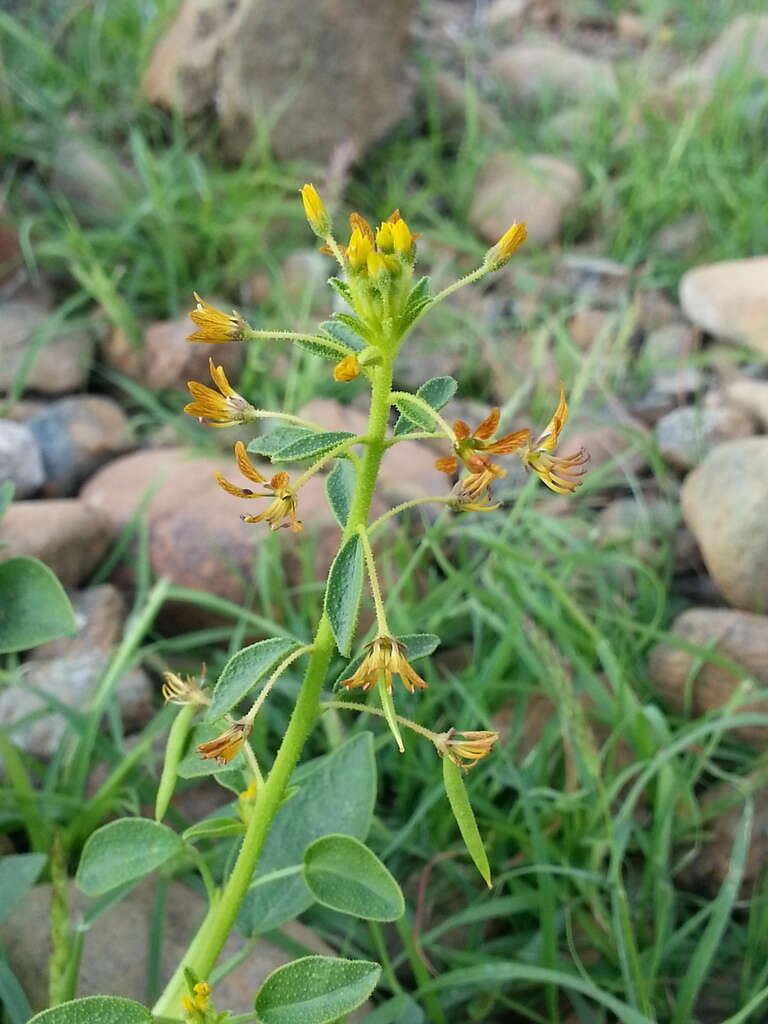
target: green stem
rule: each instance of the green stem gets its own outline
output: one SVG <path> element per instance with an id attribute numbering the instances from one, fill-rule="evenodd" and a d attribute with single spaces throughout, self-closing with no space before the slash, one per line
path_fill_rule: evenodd
<path id="1" fill-rule="evenodd" d="M 412 499 L 401 503 L 380 516 L 368 527 L 368 534 L 369 536 L 382 525 L 390 519 L 405 511 L 420 505 L 433 504 L 437 504 L 448 505 L 454 499 L 449 495 L 445 496 L 431 496 Z"/>
<path id="2" fill-rule="evenodd" d="M 384 711 L 369 705 L 355 702 L 330 700 L 322 702 L 320 706 L 321 711 L 337 709 L 342 710 L 353 710 L 360 713 L 370 714 L 386 718 Z M 416 733 L 425 737 L 435 744 L 438 738 L 438 734 L 401 715 L 395 715 L 396 721 Z"/>
<path id="3" fill-rule="evenodd" d="M 317 719 L 321 694 L 334 648 L 334 638 L 328 618 L 324 613 L 318 625 L 306 674 L 281 745 L 257 801 L 235 864 L 218 901 L 211 907 L 177 969 L 152 1011 L 156 1015 L 170 1015 L 180 1011 L 181 998 L 185 990 L 184 967 L 191 968 L 200 979 L 208 978 L 229 935 L 252 880 L 260 855 L 301 753 Z M 389 398 L 392 382 L 392 360 L 390 356 L 372 375 L 372 390 L 366 449 L 343 538 L 345 540 L 367 522 L 384 447 L 384 440 L 388 422 Z"/>
<path id="4" fill-rule="evenodd" d="M 390 631 L 387 620 L 380 586 L 373 553 L 365 526 L 360 526 L 358 532 L 362 546 L 375 608 L 378 629 L 380 634 L 389 635 Z"/>

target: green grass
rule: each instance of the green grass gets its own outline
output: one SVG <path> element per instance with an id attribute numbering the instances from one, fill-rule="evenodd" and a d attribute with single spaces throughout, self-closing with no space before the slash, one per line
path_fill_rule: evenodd
<path id="1" fill-rule="evenodd" d="M 752 792 L 764 775 L 764 756 L 727 737 L 727 727 L 746 715 L 735 707 L 693 722 L 662 709 L 647 680 L 646 653 L 665 633 L 681 601 L 670 592 L 671 537 L 661 535 L 658 564 L 641 564 L 627 545 L 600 546 L 593 514 L 604 484 L 595 474 L 561 516 L 541 514 L 542 491 L 529 483 L 501 519 L 445 519 L 389 534 L 383 577 L 393 631 L 435 631 L 443 643 L 426 670 L 430 688 L 418 699 L 398 693 L 398 708 L 433 728 L 492 728 L 501 709 L 509 718 L 509 739 L 467 778 L 496 883 L 487 893 L 464 852 L 442 790 L 440 766 L 431 747 L 411 740 L 400 757 L 378 724 L 346 714 L 327 715 L 307 754 L 318 755 L 365 727 L 376 731 L 380 794 L 370 843 L 405 889 L 410 914 L 402 928 L 373 929 L 316 907 L 303 920 L 343 953 L 384 960 L 378 1024 L 387 1021 L 570 1022 L 757 1022 L 766 1018 L 768 892 L 761 880 L 746 894 L 739 887 L 752 820 Z M 30 264 L 51 279 L 62 309 L 103 308 L 111 320 L 138 336 L 142 324 L 186 310 L 192 289 L 239 303 L 238 285 L 255 271 L 268 271 L 275 290 L 255 314 L 259 327 L 295 311 L 280 290 L 281 261 L 296 245 L 311 246 L 296 197 L 296 186 L 318 169 L 280 165 L 261 139 L 238 167 L 224 165 L 209 127 L 185 128 L 138 99 L 140 71 L 172 3 L 97 2 L 72 8 L 35 2 L 18 15 L 0 12 L 0 144 L 7 156 L 3 181 Z M 585 195 L 568 223 L 568 240 L 642 269 L 642 280 L 672 289 L 688 264 L 767 251 L 765 152 L 768 90 L 735 77 L 704 108 L 665 119 L 652 102 L 641 69 L 620 74 L 619 100 L 598 113 L 595 130 L 567 152 L 551 148 L 537 116 L 510 115 L 502 137 L 487 137 L 479 128 L 471 89 L 461 129 L 438 108 L 428 72 L 416 112 L 356 168 L 346 198 L 372 218 L 400 206 L 415 229 L 471 260 L 483 250 L 465 226 L 477 171 L 489 152 L 512 145 L 573 159 L 586 179 Z M 82 840 L 104 819 L 152 803 L 157 769 L 149 749 L 164 717 L 147 726 L 129 760 L 112 699 L 115 665 L 102 682 L 102 706 L 69 712 L 67 741 L 51 765 L 9 759 L 0 792 L 0 826 L 21 848 L 47 849 L 57 828 L 73 837 L 71 870 Z M 248 635 L 287 631 L 305 639 L 322 603 L 322 584 L 307 576 L 301 587 L 285 588 L 276 544 L 263 544 L 246 609 L 177 588 L 159 593 L 149 566 L 146 535 L 135 525 L 96 577 L 103 579 L 138 539 L 136 614 L 116 657 L 118 662 L 193 671 L 204 661 L 211 679 Z M 458 305 L 434 317 L 433 345 L 458 351 L 466 392 L 487 402 L 490 377 L 475 353 L 484 341 L 499 347 L 524 325 L 534 347 L 545 338 L 578 401 L 634 391 L 631 315 L 622 309 L 617 332 L 586 357 L 568 334 L 569 303 L 551 297 L 525 326 L 514 311 L 481 326 Z M 112 174 L 115 159 L 129 179 L 110 215 L 89 222 L 49 184 L 67 116 L 74 116 Z M 702 791 L 725 779 L 741 810 L 725 882 L 715 894 L 685 888 L 682 869 L 709 832 Z M 241 388 L 268 403 L 296 409 L 314 393 L 334 393 L 325 367 L 300 354 L 279 374 L 269 349 L 250 353 Z M 760 3 L 647 0 L 636 5 L 652 29 L 668 24 L 681 54 L 693 55 L 736 13 L 761 10 Z M 169 637 L 156 629 L 151 595 L 200 603 L 229 617 L 225 626 Z M 113 377 L 144 434 L 168 422 L 192 439 L 179 417 L 182 396 L 156 393 Z M 257 721 L 253 741 L 259 761 L 268 764 L 286 725 L 299 676 L 289 672 Z M 654 242 L 660 227 L 695 211 L 704 217 L 701 246 L 683 257 L 660 256 Z M 23 1024 L 25 1003 L 0 960 L 4 1023 Z M 553 270 L 557 256 L 532 252 L 521 256 L 519 279 Z M 109 775 L 97 801 L 84 801 L 84 780 L 97 761 Z M 535 736 L 523 715 L 544 695 L 553 705 Z M 0 666 L 2 685 L 24 685 L 18 662 L 7 657 Z M 551 413 L 551 394 L 539 384 L 532 407 L 539 417 Z M 666 494 L 669 481 L 651 446 L 648 454 Z M 528 397 L 523 379 L 509 406 L 525 407 Z M 617 12 L 627 5 L 594 2 L 596 12 Z"/>

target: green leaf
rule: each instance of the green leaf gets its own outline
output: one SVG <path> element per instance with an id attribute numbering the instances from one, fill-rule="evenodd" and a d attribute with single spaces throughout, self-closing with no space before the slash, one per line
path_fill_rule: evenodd
<path id="1" fill-rule="evenodd" d="M 455 379 L 449 376 L 442 376 L 428 380 L 416 391 L 416 396 L 424 401 L 433 409 L 439 412 L 456 393 L 458 385 Z M 395 425 L 394 434 L 398 436 L 419 429 L 433 430 L 434 422 L 430 417 L 429 425 L 423 429 L 418 422 L 402 414 Z"/>
<path id="2" fill-rule="evenodd" d="M 256 995 L 254 1009 L 263 1024 L 331 1024 L 361 1005 L 373 992 L 381 972 L 379 965 L 368 961 L 353 961 L 321 956 L 307 956 L 281 967 L 268 976 Z"/>
<path id="3" fill-rule="evenodd" d="M 400 994 L 377 1006 L 375 1010 L 366 1016 L 363 1024 L 424 1024 L 426 1019 L 422 1010 L 409 995 Z"/>
<path id="4" fill-rule="evenodd" d="M 352 292 L 348 284 L 336 276 L 333 276 L 328 279 L 328 283 L 339 296 L 351 306 L 353 305 L 353 297 Z"/>
<path id="5" fill-rule="evenodd" d="M 490 889 L 492 883 L 489 863 L 468 797 L 460 768 L 447 757 L 443 757 L 443 776 L 446 794 L 466 847 L 475 865 Z"/>
<path id="6" fill-rule="evenodd" d="M 346 321 L 341 320 L 344 314 L 334 314 L 335 319 L 329 320 L 320 324 L 319 330 L 341 345 L 353 352 L 358 352 L 363 349 L 365 336 L 355 329 Z M 354 317 L 350 317 L 351 321 L 358 325 L 361 323 Z"/>
<path id="7" fill-rule="evenodd" d="M 306 427 L 295 425 L 283 425 L 266 432 L 248 443 L 246 450 L 250 453 L 270 458 L 277 452 L 294 442 L 312 435 L 317 432 Z"/>
<path id="8" fill-rule="evenodd" d="M 37 880 L 45 865 L 47 858 L 44 853 L 26 853 L 14 855 L 5 855 L 0 861 L 0 920 L 6 918 Z"/>
<path id="9" fill-rule="evenodd" d="M 90 996 L 70 1001 L 44 1011 L 32 1018 L 28 1024 L 151 1024 L 153 1018 L 151 1013 L 147 1008 L 132 1000 L 120 997 L 102 996 Z"/>
<path id="10" fill-rule="evenodd" d="M 4 956 L 0 953 L 0 1005 L 4 1010 L 9 1024 L 26 1024 L 32 1016 L 32 1010 L 24 990 L 18 979 Z"/>
<path id="11" fill-rule="evenodd" d="M 73 636 L 78 630 L 69 599 L 60 583 L 52 571 L 37 559 L 20 555 L 0 563 L 0 653 L 21 651 L 64 636 Z"/>
<path id="12" fill-rule="evenodd" d="M 89 896 L 98 896 L 128 882 L 148 874 L 183 851 L 184 843 L 179 835 L 166 826 L 145 818 L 129 818 L 111 822 L 99 829 L 90 836 L 83 849 L 76 876 L 76 882 L 79 888 Z"/>
<path id="13" fill-rule="evenodd" d="M 332 753 L 299 768 L 291 782 L 299 787 L 294 796 L 279 810 L 264 846 L 253 885 L 246 897 L 239 921 L 242 931 L 251 935 L 266 932 L 294 918 L 313 904 L 313 898 L 303 879 L 300 868 L 306 847 L 315 840 L 329 833 L 341 833 L 362 840 L 367 836 L 372 818 L 376 789 L 376 771 L 371 733 L 366 732 L 355 736 Z M 294 876 L 263 881 L 269 876 L 292 866 L 300 869 Z"/>
<path id="14" fill-rule="evenodd" d="M 406 649 L 406 654 L 409 661 L 413 661 L 432 654 L 440 644 L 440 638 L 434 634 L 410 634 L 395 637 Z M 334 682 L 334 688 L 338 687 L 343 679 L 349 678 L 360 665 L 367 652 L 364 647 L 345 667 Z"/>
<path id="15" fill-rule="evenodd" d="M 198 839 L 205 839 L 223 836 L 230 836 L 242 834 L 246 829 L 245 824 L 239 819 L 223 817 L 214 817 L 197 822 L 182 833 L 183 841 L 192 841 Z"/>
<path id="16" fill-rule="evenodd" d="M 330 321 L 320 327 L 326 330 L 334 337 L 349 339 L 345 342 L 351 346 L 355 344 L 361 347 L 359 339 L 368 344 L 371 339 L 371 332 L 364 322 L 358 317 L 352 314 L 343 312 L 334 312 Z M 351 341 L 354 336 L 357 342 Z M 344 327 L 349 331 L 343 332 Z M 330 323 L 331 327 L 326 326 Z"/>
<path id="17" fill-rule="evenodd" d="M 298 347 L 317 356 L 337 363 L 347 355 L 352 354 L 355 350 L 360 348 L 359 341 L 356 349 L 352 349 L 346 346 L 342 348 L 339 342 L 333 341 L 327 341 L 320 335 L 312 339 L 302 339 L 295 342 Z M 322 330 L 324 325 L 320 325 Z"/>
<path id="18" fill-rule="evenodd" d="M 399 321 L 399 329 L 401 334 L 405 332 L 417 318 L 432 302 L 431 291 L 431 283 L 429 277 L 422 277 L 413 288 L 408 297 Z"/>
<path id="19" fill-rule="evenodd" d="M 343 656 L 348 657 L 356 628 L 363 583 L 363 555 L 361 541 L 356 533 L 344 543 L 338 552 L 330 569 L 325 592 L 324 603 L 325 611 L 329 618 L 338 649 Z"/>
<path id="20" fill-rule="evenodd" d="M 179 709 L 170 728 L 166 744 L 162 770 L 155 797 L 155 821 L 161 821 L 165 815 L 175 790 L 178 774 L 178 769 L 185 751 L 189 734 L 193 726 L 194 717 L 200 709 L 197 705 L 187 704 Z"/>
<path id="21" fill-rule="evenodd" d="M 13 482 L 7 479 L 0 487 L 0 519 L 1 521 L 13 498 L 15 488 Z"/>
<path id="22" fill-rule="evenodd" d="M 278 637 L 260 641 L 238 651 L 227 663 L 221 673 L 213 691 L 211 704 L 206 715 L 206 721 L 212 722 L 231 710 L 252 691 L 256 684 L 292 650 L 299 645 L 293 638 Z"/>
<path id="23" fill-rule="evenodd" d="M 296 439 L 276 452 L 272 457 L 272 463 L 295 461 L 319 457 L 325 454 L 345 441 L 355 437 L 355 434 L 345 431 L 325 431 L 321 432 L 308 432 L 307 436 Z"/>
<path id="24" fill-rule="evenodd" d="M 325 486 L 327 498 L 330 506 L 337 521 L 342 528 L 346 527 L 354 493 L 356 481 L 356 473 L 354 467 L 348 459 L 341 459 L 336 462 L 326 479 Z"/>
<path id="25" fill-rule="evenodd" d="M 322 837 L 308 846 L 304 854 L 304 881 L 317 902 L 337 911 L 361 918 L 379 921 L 394 921 L 402 917 L 405 907 L 403 895 L 398 884 L 382 862 L 360 840 L 339 834 Z"/>

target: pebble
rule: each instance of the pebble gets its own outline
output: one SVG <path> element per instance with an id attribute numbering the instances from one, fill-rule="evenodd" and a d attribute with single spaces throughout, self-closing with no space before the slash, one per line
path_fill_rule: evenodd
<path id="1" fill-rule="evenodd" d="M 617 326 L 617 318 L 614 312 L 588 307 L 576 310 L 569 322 L 568 327 L 571 338 L 578 348 L 586 351 L 590 349 L 595 342 L 604 340 Z"/>
<path id="2" fill-rule="evenodd" d="M 701 655 L 666 644 L 657 645 L 649 656 L 649 672 L 651 681 L 671 708 L 682 714 L 688 707 L 695 716 L 702 716 L 729 705 L 739 689 L 746 699 L 732 710 L 733 714 L 753 712 L 768 713 L 768 700 L 757 696 L 757 689 L 768 686 L 768 617 L 722 608 L 692 608 L 678 615 L 669 632 L 689 644 L 715 652 L 741 666 L 740 673 L 708 660 L 704 651 Z M 729 731 L 748 742 L 763 746 L 768 738 L 768 725 L 742 725 Z"/>
<path id="3" fill-rule="evenodd" d="M 700 462 L 707 452 L 724 441 L 751 436 L 754 432 L 754 423 L 751 417 L 738 409 L 723 403 L 705 403 L 701 407 L 687 406 L 672 410 L 662 417 L 656 425 L 656 440 L 663 458 L 672 466 L 681 470 L 691 469 Z"/>
<path id="4" fill-rule="evenodd" d="M 750 611 L 760 612 L 768 608 L 768 532 L 766 528 L 766 510 L 768 506 L 768 437 L 761 436 L 729 441 L 717 445 L 685 480 L 681 492 L 683 514 L 700 547 L 704 561 L 718 589 L 733 607 Z"/>
<path id="5" fill-rule="evenodd" d="M 468 217 L 470 225 L 489 245 L 495 244 L 515 221 L 525 221 L 529 234 L 528 245 L 544 245 L 559 239 L 564 220 L 573 209 L 583 190 L 583 181 L 577 169 L 569 163 L 552 156 L 541 154 L 526 156 L 517 153 L 503 152 L 490 157 L 480 169 Z"/>
<path id="6" fill-rule="evenodd" d="M 106 397 L 90 395 L 78 395 L 54 401 L 44 410 L 26 422 L 40 449 L 45 469 L 44 493 L 51 497 L 64 497 L 73 494 L 79 485 L 100 466 L 111 458 L 133 447 L 135 442 L 132 429 L 125 413 L 115 401 Z"/>
<path id="7" fill-rule="evenodd" d="M 698 332 L 686 323 L 671 323 L 651 331 L 645 339 L 642 353 L 643 361 L 653 372 L 652 391 L 661 396 L 671 396 L 679 399 L 703 389 L 705 382 L 703 371 L 697 366 L 687 365 L 694 355 L 698 340 Z"/>
<path id="8" fill-rule="evenodd" d="M 14 496 L 19 499 L 27 497 L 39 489 L 45 480 L 45 474 L 42 455 L 34 437 L 27 426 L 10 420 L 0 419 L 0 486 L 9 480 L 14 486 Z"/>
<path id="9" fill-rule="evenodd" d="M 680 303 L 685 314 L 693 323 L 717 337 L 746 344 L 762 353 L 768 353 L 768 255 L 727 261 L 695 267 L 687 272 L 681 280 L 679 290 Z"/>
<path id="10" fill-rule="evenodd" d="M 616 95 L 616 80 L 611 64 L 607 61 L 581 53 L 554 40 L 520 42 L 501 50 L 490 60 L 490 72 L 504 87 L 506 100 L 515 107 L 567 102 L 587 104 Z"/>
<path id="11" fill-rule="evenodd" d="M 730 404 L 755 418 L 766 432 L 768 429 L 768 380 L 758 380 L 747 377 L 740 377 L 730 381 L 725 385 L 724 392 L 726 399 Z"/>
<path id="12" fill-rule="evenodd" d="M 725 75 L 742 71 L 749 77 L 764 79 L 768 78 L 768 15 L 744 14 L 732 20 L 699 59 L 685 66 L 672 78 L 671 85 L 673 89 L 695 96 L 698 102 L 706 101 L 720 78 Z"/>
<path id="13" fill-rule="evenodd" d="M 51 568 L 65 587 L 77 587 L 93 572 L 105 554 L 115 532 L 108 517 L 74 498 L 13 501 L 0 522 L 0 560 L 21 554 L 37 557 Z M 119 499 L 125 501 L 125 493 Z"/>
<path id="14" fill-rule="evenodd" d="M 626 302 L 631 276 L 629 267 L 617 261 L 580 252 L 570 252 L 563 258 L 561 271 L 566 288 L 580 304 L 591 306 L 595 308 L 612 310 L 622 306 Z"/>
<path id="15" fill-rule="evenodd" d="M 26 377 L 26 388 L 45 394 L 59 394 L 78 390 L 84 384 L 90 369 L 93 344 L 87 328 L 67 325 L 56 329 L 49 340 L 41 346 Z M 12 386 L 28 355 L 30 343 L 38 329 L 44 330 L 50 314 L 50 304 L 46 295 L 28 291 L 0 300 L 0 393 L 7 392 Z"/>
<path id="16" fill-rule="evenodd" d="M 73 135 L 62 139 L 52 156 L 52 189 L 63 196 L 81 222 L 90 225 L 111 224 L 118 220 L 128 195 L 135 190 L 135 182 L 127 170 L 117 162 L 111 149 L 84 135 Z"/>
<path id="17" fill-rule="evenodd" d="M 111 584 L 101 584 L 82 590 L 70 591 L 69 596 L 77 626 L 76 636 L 62 638 L 38 646 L 28 655 L 28 659 L 40 660 L 72 656 L 90 652 L 109 653 L 121 639 L 126 615 L 125 601 L 119 590 Z"/>

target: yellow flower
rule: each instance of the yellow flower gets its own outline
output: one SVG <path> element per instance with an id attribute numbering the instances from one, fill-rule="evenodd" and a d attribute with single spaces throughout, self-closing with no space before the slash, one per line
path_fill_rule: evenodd
<path id="1" fill-rule="evenodd" d="M 212 379 L 218 391 L 195 381 L 188 382 L 187 386 L 194 400 L 184 407 L 184 412 L 190 414 L 209 426 L 219 428 L 232 426 L 256 420 L 256 411 L 250 403 L 231 387 L 223 367 L 214 365 L 213 360 L 209 358 L 209 368 Z"/>
<path id="2" fill-rule="evenodd" d="M 372 278 L 380 278 L 388 271 L 396 276 L 402 269 L 404 264 L 411 265 L 415 254 L 415 239 L 420 236 L 412 234 L 406 223 L 401 216 L 399 210 L 395 210 L 374 232 L 370 225 L 363 217 L 356 213 L 350 214 L 351 235 L 346 249 L 342 248 L 349 269 L 354 272 L 363 274 L 367 272 Z"/>
<path id="3" fill-rule="evenodd" d="M 514 253 L 525 241 L 528 233 L 525 223 L 516 222 L 507 230 L 497 243 L 488 250 L 484 259 L 484 263 L 489 269 L 496 270 L 504 266 L 511 258 Z"/>
<path id="4" fill-rule="evenodd" d="M 408 257 L 412 252 L 414 247 L 414 242 L 415 236 L 411 232 L 406 222 L 398 215 L 398 219 L 394 223 L 392 231 L 395 251 Z"/>
<path id="5" fill-rule="evenodd" d="M 348 382 L 354 380 L 360 375 L 362 368 L 358 358 L 354 355 L 349 355 L 343 359 L 334 367 L 333 374 L 334 380 L 341 382 Z"/>
<path id="6" fill-rule="evenodd" d="M 573 493 L 583 482 L 581 478 L 586 471 L 585 465 L 589 459 L 589 453 L 582 447 L 572 455 L 561 457 L 551 454 L 556 448 L 560 434 L 568 418 L 568 409 L 564 389 L 561 388 L 559 403 L 552 418 L 546 428 L 535 441 L 529 441 L 525 448 L 520 450 L 518 454 L 526 467 L 532 469 L 549 488 L 558 493 Z"/>
<path id="7" fill-rule="evenodd" d="M 414 670 L 404 655 L 406 648 L 403 644 L 391 637 L 381 634 L 366 646 L 369 652 L 352 676 L 342 681 L 340 685 L 347 689 L 361 687 L 366 691 L 371 690 L 383 677 L 388 693 L 392 694 L 392 677 L 398 675 L 402 683 L 409 692 L 413 693 L 416 688 L 424 689 L 428 685 Z"/>
<path id="8" fill-rule="evenodd" d="M 203 1010 L 208 1009 L 210 1002 L 210 997 L 212 990 L 211 986 L 206 982 L 198 982 L 193 989 L 195 996 L 195 1002 L 198 1009 Z"/>
<path id="9" fill-rule="evenodd" d="M 265 487 L 265 492 L 255 492 L 251 489 L 238 487 L 230 482 L 220 473 L 215 474 L 217 481 L 222 488 L 233 496 L 246 499 L 266 497 L 274 499 L 267 509 L 258 515 L 240 517 L 248 523 L 268 522 L 272 531 L 285 526 L 298 533 L 303 526 L 296 516 L 297 503 L 296 494 L 289 486 L 289 474 L 283 471 L 276 474 L 268 481 L 253 465 L 248 457 L 244 443 L 238 440 L 234 449 L 237 464 L 242 474 L 248 479 Z"/>
<path id="10" fill-rule="evenodd" d="M 439 736 L 436 745 L 442 756 L 446 756 L 457 765 L 466 771 L 473 767 L 483 758 L 489 754 L 499 739 L 498 733 L 491 731 L 480 731 L 458 732 L 452 728 L 446 733 Z"/>
<path id="11" fill-rule="evenodd" d="M 505 474 L 486 457 L 491 454 L 510 454 L 530 440 L 530 430 L 523 430 L 507 434 L 497 440 L 493 439 L 500 420 L 500 408 L 494 408 L 489 415 L 473 432 L 463 420 L 456 420 L 453 427 L 454 437 L 453 447 L 456 455 L 438 459 L 435 464 L 437 469 L 448 474 L 456 473 L 460 459 L 473 475 L 489 469 L 500 477 Z"/>
<path id="12" fill-rule="evenodd" d="M 470 474 L 457 482 L 452 489 L 450 497 L 449 508 L 456 512 L 467 511 L 494 511 L 500 507 L 500 503 L 491 504 L 492 499 L 491 486 L 495 479 L 506 474 L 495 465 L 491 464 L 477 473 Z"/>
<path id="13" fill-rule="evenodd" d="M 350 267 L 353 271 L 360 271 L 366 268 L 368 257 L 373 251 L 373 240 L 359 228 L 355 227 L 352 232 L 346 252 L 347 257 Z"/>
<path id="14" fill-rule="evenodd" d="M 300 190 L 306 218 L 315 234 L 322 238 L 328 237 L 331 227 L 330 219 L 325 207 L 315 187 L 311 184 L 305 184 Z"/>
<path id="15" fill-rule="evenodd" d="M 220 343 L 234 341 L 242 341 L 249 329 L 247 323 L 237 311 L 233 310 L 231 314 L 226 314 L 207 303 L 195 291 L 194 296 L 198 306 L 188 314 L 198 329 L 186 339 L 186 341 L 212 343 Z"/>
<path id="16" fill-rule="evenodd" d="M 198 745 L 197 750 L 202 759 L 215 759 L 220 766 L 229 763 L 241 749 L 251 731 L 251 727 L 244 719 L 235 722 L 224 733 L 212 740 Z"/>
<path id="17" fill-rule="evenodd" d="M 193 704 L 202 705 L 209 705 L 209 700 L 202 689 L 191 676 L 184 679 L 172 672 L 167 671 L 163 674 L 164 682 L 162 688 L 162 694 L 166 702 L 181 705 Z"/>

